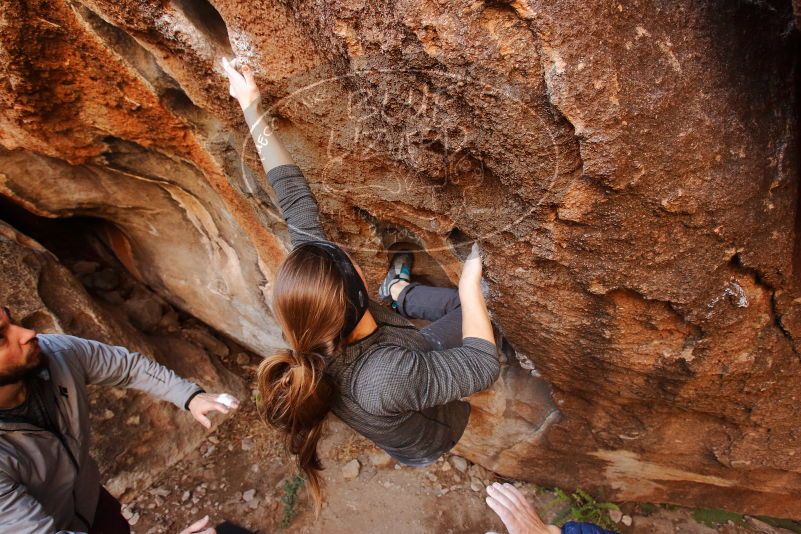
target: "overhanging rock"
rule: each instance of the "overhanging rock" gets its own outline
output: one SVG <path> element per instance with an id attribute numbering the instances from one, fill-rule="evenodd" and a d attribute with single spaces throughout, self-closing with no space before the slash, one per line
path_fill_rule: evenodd
<path id="1" fill-rule="evenodd" d="M 128 269 L 170 302 L 263 354 L 280 339 L 268 306 L 271 280 L 285 250 L 284 232 L 236 105 L 229 97 L 218 58 L 232 52 L 252 67 L 281 134 L 317 194 L 330 237 L 349 246 L 375 288 L 385 267 L 388 230 L 424 246 L 451 282 L 459 276 L 456 242 L 479 238 L 484 246 L 492 309 L 514 346 L 528 356 L 550 388 L 561 417 L 527 439 L 510 418 L 523 417 L 514 402 L 531 397 L 528 380 L 503 381 L 491 394 L 508 404 L 483 413 L 486 442 L 463 444 L 469 455 L 502 474 L 548 484 L 604 490 L 607 498 L 669 502 L 801 518 L 801 486 L 798 400 L 801 396 L 798 218 L 798 37 L 790 2 L 625 3 L 574 0 L 490 2 L 416 0 L 366 3 L 349 0 L 288 2 L 180 1 L 141 0 L 6 1 L 0 17 L 0 47 L 5 81 L 0 88 L 0 193 L 30 211 L 48 217 L 102 217 L 119 229 L 111 244 Z"/>

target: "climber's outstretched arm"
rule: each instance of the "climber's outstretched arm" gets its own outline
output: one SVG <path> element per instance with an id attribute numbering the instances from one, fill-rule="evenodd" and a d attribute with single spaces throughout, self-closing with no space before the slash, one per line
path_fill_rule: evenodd
<path id="1" fill-rule="evenodd" d="M 286 149 L 272 130 L 272 118 L 262 111 L 260 93 L 249 67 L 245 66 L 241 68 L 241 73 L 237 71 L 234 64 L 223 57 L 222 64 L 230 82 L 229 93 L 239 102 L 260 156 L 264 168 L 267 173 L 274 168 L 284 165 L 295 164 Z"/>
<path id="2" fill-rule="evenodd" d="M 268 179 L 275 192 L 281 210 L 288 227 L 293 247 L 308 241 L 327 240 L 319 220 L 319 211 L 313 195 L 303 174 L 299 167 L 293 163 L 291 157 L 272 129 L 271 118 L 262 112 L 260 105 L 260 93 L 255 83 L 252 73 L 248 67 L 243 67 L 240 72 L 224 57 L 222 63 L 230 83 L 229 93 L 239 101 Z"/>

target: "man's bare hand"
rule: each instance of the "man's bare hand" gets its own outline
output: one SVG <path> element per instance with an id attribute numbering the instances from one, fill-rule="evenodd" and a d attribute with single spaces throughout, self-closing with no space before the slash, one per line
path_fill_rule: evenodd
<path id="1" fill-rule="evenodd" d="M 216 534 L 216 529 L 212 527 L 210 528 L 205 528 L 209 521 L 209 516 L 207 516 L 202 519 L 191 525 L 179 534 Z"/>
<path id="2" fill-rule="evenodd" d="M 206 428 L 211 428 L 211 422 L 207 416 L 209 412 L 215 411 L 227 414 L 239 407 L 239 402 L 234 398 L 229 395 L 226 398 L 221 395 L 216 395 L 205 393 L 201 393 L 192 398 L 189 404 L 188 408 L 193 417 Z M 226 401 L 231 398 L 233 401 Z"/>
<path id="3" fill-rule="evenodd" d="M 496 483 L 487 487 L 487 495 L 486 502 L 490 507 L 501 519 L 510 534 L 559 534 L 561 530 L 555 526 L 545 524 L 534 509 L 527 501 L 520 491 L 510 484 L 500 484 Z"/>

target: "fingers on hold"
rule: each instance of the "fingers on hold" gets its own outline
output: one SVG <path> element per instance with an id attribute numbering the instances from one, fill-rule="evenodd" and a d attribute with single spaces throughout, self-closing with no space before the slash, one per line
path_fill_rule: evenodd
<path id="1" fill-rule="evenodd" d="M 230 74 L 233 70 L 234 73 L 235 71 L 230 63 L 227 58 L 223 57 L 222 60 L 222 65 L 225 71 Z"/>
<path id="2" fill-rule="evenodd" d="M 225 71 L 229 78 L 232 84 L 236 80 L 242 81 L 244 78 L 239 72 L 232 67 L 230 63 L 226 62 L 223 65 Z"/>
<path id="3" fill-rule="evenodd" d="M 474 241 L 471 247 L 470 251 L 468 255 L 468 259 L 479 258 L 480 260 L 483 256 L 482 251 L 479 245 L 478 241 Z"/>

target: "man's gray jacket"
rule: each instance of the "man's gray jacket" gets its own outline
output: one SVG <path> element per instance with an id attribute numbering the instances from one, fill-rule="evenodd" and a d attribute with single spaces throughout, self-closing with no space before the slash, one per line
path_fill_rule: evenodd
<path id="1" fill-rule="evenodd" d="M 38 335 L 39 345 L 49 364 L 45 375 L 52 390 L 46 393 L 45 403 L 51 419 L 58 428 L 53 432 L 29 424 L 0 421 L 0 533 L 39 534 L 59 532 L 87 532 L 93 521 L 98 500 L 100 484 L 98 468 L 89 455 L 89 405 L 86 385 L 91 384 L 135 388 L 184 408 L 189 399 L 200 390 L 198 386 L 179 377 L 175 373 L 138 353 L 88 340 L 64 335 Z"/>

